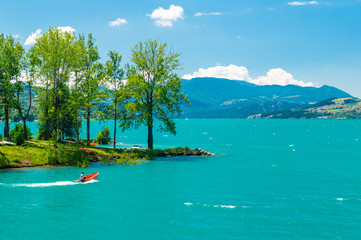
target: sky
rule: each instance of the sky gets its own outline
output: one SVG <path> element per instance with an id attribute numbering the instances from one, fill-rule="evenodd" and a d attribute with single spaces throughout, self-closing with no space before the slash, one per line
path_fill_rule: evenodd
<path id="1" fill-rule="evenodd" d="M 260 85 L 275 84 L 282 85 L 293 84 L 301 86 L 315 86 L 330 85 L 341 89 L 356 97 L 361 97 L 361 0 L 294 1 L 290 0 L 224 0 L 220 1 L 200 0 L 169 1 L 165 0 L 136 0 L 132 1 L 112 0 L 64 0 L 60 1 L 50 0 L 10 0 L 0 0 L 0 33 L 16 35 L 28 50 L 38 37 L 52 26 L 62 27 L 63 31 L 88 34 L 93 33 L 101 55 L 101 61 L 105 62 L 108 58 L 107 54 L 109 50 L 115 50 L 123 55 L 123 64 L 129 62 L 130 50 L 137 42 L 149 39 L 158 39 L 162 42 L 166 42 L 171 50 L 180 54 L 180 58 L 184 68 L 178 74 L 185 79 L 196 77 L 221 77 L 237 80 L 243 80 Z"/>

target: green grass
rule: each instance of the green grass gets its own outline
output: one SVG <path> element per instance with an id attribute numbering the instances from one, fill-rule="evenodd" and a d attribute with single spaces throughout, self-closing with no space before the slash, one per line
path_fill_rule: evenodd
<path id="1" fill-rule="evenodd" d="M 31 140 L 20 146 L 0 146 L 0 168 L 32 167 L 33 166 L 55 166 L 62 165 L 88 167 L 90 162 L 98 161 L 110 164 L 133 165 L 143 164 L 148 159 L 154 159 L 158 157 L 181 156 L 185 155 L 192 156 L 205 156 L 209 154 L 199 149 L 194 150 L 186 148 L 160 149 L 151 150 L 145 149 L 134 149 L 130 150 L 106 148 L 100 148 L 77 144 L 66 144 L 58 143 L 56 147 L 46 141 L 35 141 Z M 94 152 L 94 154 L 88 154 L 80 150 L 80 148 L 86 148 Z"/>
<path id="2" fill-rule="evenodd" d="M 34 166 L 40 166 L 47 165 L 48 163 L 46 156 L 46 147 L 42 145 L 29 144 L 27 143 L 22 146 L 0 146 L 0 152 L 2 152 L 6 157 L 9 162 L 9 166 L 11 167 Z"/>

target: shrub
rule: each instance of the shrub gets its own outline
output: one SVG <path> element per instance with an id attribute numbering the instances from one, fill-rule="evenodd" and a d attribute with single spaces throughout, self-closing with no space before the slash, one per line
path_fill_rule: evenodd
<path id="1" fill-rule="evenodd" d="M 4 168 L 8 166 L 9 165 L 9 161 L 6 156 L 5 154 L 0 151 L 0 168 Z"/>
<path id="2" fill-rule="evenodd" d="M 14 141 L 16 144 L 17 145 L 22 145 L 25 141 L 24 130 L 24 126 L 22 124 L 18 123 L 16 125 L 15 123 L 15 128 L 10 131 L 10 139 Z M 27 136 L 30 137 L 32 136 L 32 134 L 29 128 L 27 126 L 26 128 L 27 132 Z"/>
<path id="3" fill-rule="evenodd" d="M 110 141 L 111 140 L 110 135 L 110 131 L 108 127 L 105 127 L 104 129 L 99 132 L 97 138 L 96 137 L 96 142 L 100 144 L 108 144 Z"/>
<path id="4" fill-rule="evenodd" d="M 48 148 L 47 146 L 47 155 L 48 163 L 52 165 L 68 165 L 81 167 L 85 167 L 89 166 L 89 159 L 88 154 L 80 150 L 79 146 L 78 145 L 70 146 L 65 146 L 59 145 L 55 146 L 50 144 Z"/>

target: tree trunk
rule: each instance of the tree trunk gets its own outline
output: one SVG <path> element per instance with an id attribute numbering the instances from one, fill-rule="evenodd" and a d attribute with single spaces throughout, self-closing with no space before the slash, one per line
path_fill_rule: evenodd
<path id="1" fill-rule="evenodd" d="M 27 131 L 26 124 L 26 120 L 27 119 L 23 118 L 24 132 L 24 139 L 27 140 L 28 140 Z"/>
<path id="2" fill-rule="evenodd" d="M 153 149 L 153 133 L 152 129 L 153 131 L 152 120 L 149 124 L 148 122 L 148 149 Z"/>
<path id="3" fill-rule="evenodd" d="M 7 102 L 5 102 L 4 107 L 5 121 L 4 136 L 5 138 L 9 138 L 9 130 L 10 132 L 9 125 L 9 111 Z"/>
<path id="4" fill-rule="evenodd" d="M 113 147 L 115 150 L 116 140 L 116 127 L 117 127 L 116 123 L 117 117 L 116 110 L 116 106 L 115 106 L 114 121 L 114 142 Z"/>
<path id="5" fill-rule="evenodd" d="M 79 128 L 78 117 L 76 117 L 76 129 L 77 141 L 79 141 Z"/>
<path id="6" fill-rule="evenodd" d="M 88 107 L 87 112 L 87 140 L 89 144 L 90 141 L 90 110 Z"/>
<path id="7" fill-rule="evenodd" d="M 46 117 L 46 140 L 49 141 L 50 137 L 50 127 L 49 118 L 48 105 L 46 108 L 46 113 L 45 111 Z"/>

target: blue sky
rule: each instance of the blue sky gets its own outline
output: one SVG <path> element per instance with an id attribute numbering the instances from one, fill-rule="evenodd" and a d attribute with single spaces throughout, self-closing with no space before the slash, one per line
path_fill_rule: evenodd
<path id="1" fill-rule="evenodd" d="M 208 1 L 189 0 L 183 1 L 151 1 L 147 0 L 129 1 L 117 1 L 65 0 L 61 1 L 49 0 L 13 1 L 1 1 L 0 14 L 0 33 L 18 35 L 23 43 L 40 28 L 43 34 L 50 26 L 71 27 L 78 33 L 94 33 L 103 61 L 107 60 L 107 51 L 117 49 L 123 56 L 123 63 L 127 63 L 131 47 L 137 42 L 156 38 L 167 43 L 174 51 L 182 53 L 183 70 L 178 73 L 184 77 L 205 76 L 226 77 L 245 80 L 259 84 L 287 84 L 291 83 L 305 86 L 310 85 L 329 85 L 337 87 L 357 97 L 361 97 L 361 0 L 328 1 L 238 0 Z M 109 24 L 119 18 L 118 23 Z"/>

